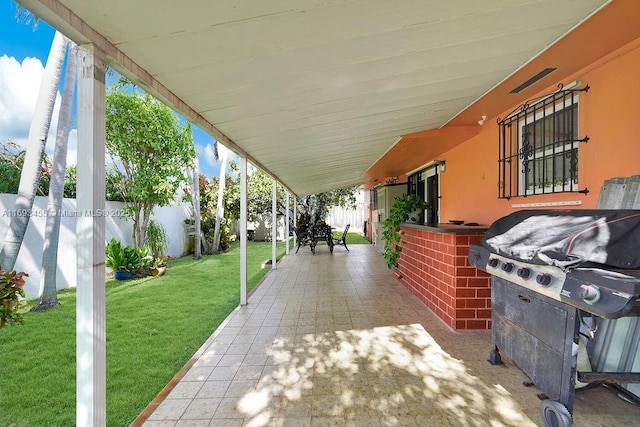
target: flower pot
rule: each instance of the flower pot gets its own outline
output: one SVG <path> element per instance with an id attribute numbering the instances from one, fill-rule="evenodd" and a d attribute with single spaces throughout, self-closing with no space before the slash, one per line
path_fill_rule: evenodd
<path id="1" fill-rule="evenodd" d="M 128 271 L 115 271 L 114 274 L 114 278 L 117 280 L 128 280 L 132 278 L 132 273 Z"/>
<path id="2" fill-rule="evenodd" d="M 166 271 L 167 266 L 156 266 L 151 268 L 151 275 L 155 277 L 164 275 Z"/>
<path id="3" fill-rule="evenodd" d="M 409 223 L 418 223 L 420 222 L 420 218 L 423 213 L 424 209 L 417 209 L 408 214 L 408 219 L 404 222 Z"/>

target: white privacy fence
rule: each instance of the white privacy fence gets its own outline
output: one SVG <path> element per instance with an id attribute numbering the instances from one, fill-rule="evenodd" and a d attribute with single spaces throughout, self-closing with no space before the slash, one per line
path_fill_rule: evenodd
<path id="1" fill-rule="evenodd" d="M 76 219 L 80 216 L 100 216 L 105 218 L 105 245 L 112 237 L 127 245 L 132 245 L 132 221 L 127 219 L 124 213 L 124 202 L 107 202 L 104 212 L 79 212 L 76 208 L 76 199 L 64 199 L 61 211 L 61 223 L 58 250 L 58 264 L 56 280 L 58 289 L 64 289 L 76 286 Z M 0 194 L 0 239 L 4 239 L 12 215 L 30 215 L 30 221 L 15 267 L 15 271 L 23 271 L 29 274 L 24 288 L 27 298 L 38 297 L 40 283 L 45 224 L 47 215 L 47 197 L 36 196 L 31 212 L 14 212 L 16 194 Z M 152 218 L 163 226 L 167 234 L 169 246 L 167 252 L 171 257 L 180 257 L 188 252 L 188 237 L 185 229 L 184 220 L 191 217 L 191 206 L 186 204 L 153 209 Z M 343 231 L 347 224 L 351 224 L 350 231 L 362 233 L 366 216 L 363 192 L 357 194 L 357 209 L 332 208 L 325 220 L 337 231 Z M 262 220 L 248 225 L 248 229 L 254 230 L 256 240 L 271 240 L 271 214 L 265 214 Z M 277 226 L 277 240 L 284 241 L 284 217 L 279 215 Z"/>
<path id="2" fill-rule="evenodd" d="M 362 234 L 364 230 L 364 223 L 367 217 L 365 198 L 365 194 L 364 191 L 359 191 L 356 195 L 356 209 L 349 209 L 338 207 L 333 207 L 329 212 L 326 219 L 327 224 L 330 224 L 334 229 L 334 231 L 343 231 L 347 224 L 350 224 L 349 232 L 357 232 Z"/>
<path id="3" fill-rule="evenodd" d="M 357 232 L 362 234 L 364 230 L 364 226 L 367 216 L 364 191 L 356 192 L 356 206 L 354 209 L 338 207 L 331 208 L 324 220 L 332 227 L 334 232 L 343 231 L 348 223 L 350 226 L 349 232 Z M 271 241 L 272 219 L 270 212 L 260 216 L 257 221 L 248 223 L 248 230 L 252 231 L 255 240 L 262 241 Z M 279 242 L 284 240 L 285 233 L 284 229 L 285 219 L 285 215 L 278 215 L 276 225 L 277 233 L 276 238 Z M 293 208 L 291 208 L 290 217 L 293 225 Z"/>
<path id="4" fill-rule="evenodd" d="M 132 245 L 132 221 L 125 218 L 123 202 L 107 202 L 105 211 L 99 212 L 77 212 L 75 199 L 64 199 L 61 211 L 61 223 L 58 250 L 58 266 L 56 279 L 58 290 L 76 286 L 76 218 L 80 216 L 101 216 L 105 218 L 105 244 L 113 237 L 127 245 Z M 14 212 L 14 203 L 17 196 L 12 194 L 0 194 L 0 239 L 4 239 L 12 215 L 30 215 L 30 221 L 14 269 L 28 273 L 24 290 L 28 298 L 36 297 L 39 291 L 45 226 L 47 214 L 47 197 L 36 197 L 31 212 Z M 186 205 L 155 208 L 152 218 L 163 226 L 167 234 L 169 246 L 167 254 L 173 257 L 183 256 L 186 252 L 187 244 L 184 226 L 184 220 L 190 216 L 190 207 Z"/>

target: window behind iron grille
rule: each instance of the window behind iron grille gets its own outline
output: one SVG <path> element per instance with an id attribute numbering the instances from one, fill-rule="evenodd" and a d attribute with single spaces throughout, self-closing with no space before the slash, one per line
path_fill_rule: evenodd
<path id="1" fill-rule="evenodd" d="M 512 197 L 565 192 L 586 192 L 578 188 L 578 142 L 586 142 L 588 137 L 580 139 L 578 121 L 578 96 L 576 92 L 588 90 L 588 86 L 583 89 L 565 91 L 561 90 L 532 105 L 524 105 L 517 114 L 513 114 L 499 122 L 499 197 L 508 199 Z"/>
<path id="2" fill-rule="evenodd" d="M 415 195 L 419 197 L 424 200 L 424 188 L 425 182 L 422 173 L 414 173 L 408 177 L 408 183 L 407 194 L 411 195 Z"/>
<path id="3" fill-rule="evenodd" d="M 377 210 L 378 206 L 377 190 L 376 188 L 372 188 L 371 190 L 370 188 L 370 210 Z"/>
<path id="4" fill-rule="evenodd" d="M 407 186 L 407 193 L 411 195 L 416 195 L 430 206 L 425 212 L 424 222 L 431 224 L 438 223 L 439 217 L 439 183 L 438 165 L 435 164 L 410 175 L 409 174 Z"/>

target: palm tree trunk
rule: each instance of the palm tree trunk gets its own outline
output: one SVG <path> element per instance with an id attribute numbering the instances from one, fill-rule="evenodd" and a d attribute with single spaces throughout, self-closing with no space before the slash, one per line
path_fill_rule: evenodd
<path id="1" fill-rule="evenodd" d="M 227 151 L 226 147 L 218 147 L 218 151 L 220 155 L 221 164 L 219 178 L 218 192 L 215 227 L 214 232 L 213 253 L 219 253 L 220 249 L 220 239 L 221 235 L 220 230 L 222 218 L 224 217 L 224 210 L 223 197 L 226 181 L 226 173 Z"/>
<path id="2" fill-rule="evenodd" d="M 34 113 L 29 132 L 25 159 L 14 209 L 15 215 L 12 215 L 9 227 L 4 240 L 4 244 L 0 253 L 0 265 L 5 270 L 13 270 L 30 218 L 30 214 L 37 189 L 39 174 L 54 106 L 67 44 L 67 39 L 60 33 L 56 31 L 49 54 L 43 75 Z"/>
<path id="3" fill-rule="evenodd" d="M 30 311 L 37 311 L 44 310 L 58 305 L 56 280 L 58 247 L 62 205 L 63 199 L 67 151 L 72 109 L 77 66 L 76 45 L 70 41 L 69 46 L 62 99 L 59 115 L 49 191 L 43 251 L 39 298 L 38 302 Z"/>

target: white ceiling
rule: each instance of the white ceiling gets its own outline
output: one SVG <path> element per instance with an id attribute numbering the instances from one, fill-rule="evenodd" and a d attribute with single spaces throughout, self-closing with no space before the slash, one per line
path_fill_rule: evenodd
<path id="1" fill-rule="evenodd" d="M 603 0 L 344 0 L 248 0 L 242 1 L 214 0 L 120 0 L 98 1 L 76 0 L 21 0 L 29 9 L 79 42 L 106 40 L 194 111 L 183 111 L 188 117 L 195 112 L 299 196 L 364 182 L 363 173 L 390 148 L 400 135 L 441 127 L 607 2 Z"/>

